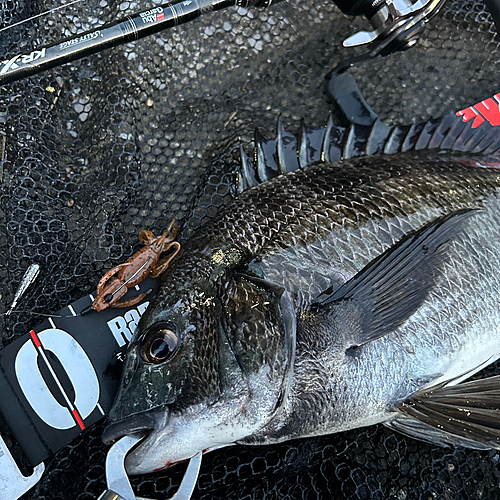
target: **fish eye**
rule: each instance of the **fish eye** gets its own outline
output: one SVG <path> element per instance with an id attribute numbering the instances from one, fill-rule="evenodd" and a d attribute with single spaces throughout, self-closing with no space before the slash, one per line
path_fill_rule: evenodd
<path id="1" fill-rule="evenodd" d="M 161 363 L 169 359 L 174 353 L 176 351 L 179 344 L 179 335 L 173 327 L 169 325 L 156 325 L 146 332 L 142 345 L 142 355 L 145 360 L 150 363 L 157 364 Z"/>

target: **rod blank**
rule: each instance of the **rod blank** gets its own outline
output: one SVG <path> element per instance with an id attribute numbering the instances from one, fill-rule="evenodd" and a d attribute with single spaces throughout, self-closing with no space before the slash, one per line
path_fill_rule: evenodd
<path id="1" fill-rule="evenodd" d="M 87 56 L 118 45 L 128 43 L 172 27 L 191 21 L 206 12 L 218 10 L 233 5 L 268 4 L 264 2 L 229 0 L 180 0 L 134 14 L 123 19 L 48 46 L 39 47 L 28 54 L 20 54 L 0 63 L 0 85 L 16 81 L 43 71 Z"/>

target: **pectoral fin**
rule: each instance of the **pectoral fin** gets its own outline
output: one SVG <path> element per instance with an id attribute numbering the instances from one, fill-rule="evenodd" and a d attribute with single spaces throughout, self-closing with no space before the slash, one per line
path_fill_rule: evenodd
<path id="1" fill-rule="evenodd" d="M 459 445 L 479 449 L 500 449 L 500 375 L 479 380 L 475 380 L 453 386 L 447 386 L 443 383 L 433 388 L 417 392 L 399 405 L 396 409 L 399 415 L 393 420 L 385 424 L 404 434 L 424 440 L 445 445 Z"/>
<path id="2" fill-rule="evenodd" d="M 337 290 L 329 289 L 322 293 L 311 307 L 312 312 L 322 312 L 338 323 L 337 328 L 348 332 L 350 342 L 352 347 L 360 346 L 383 336 L 395 330 L 405 321 L 422 305 L 431 289 L 436 285 L 447 257 L 448 242 L 454 238 L 471 216 L 478 213 L 481 209 L 462 209 L 429 222 L 416 231 L 408 233 L 402 239 L 371 262 L 356 275 Z"/>

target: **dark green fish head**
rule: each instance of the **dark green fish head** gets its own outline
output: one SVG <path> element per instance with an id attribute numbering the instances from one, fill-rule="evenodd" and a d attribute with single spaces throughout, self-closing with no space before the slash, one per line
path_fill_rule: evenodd
<path id="1" fill-rule="evenodd" d="M 243 252 L 238 249 L 202 245 L 203 238 L 198 238 L 188 243 L 183 253 L 164 275 L 161 289 L 144 315 L 129 346 L 119 391 L 109 417 L 110 424 L 103 437 L 107 441 L 141 430 L 150 430 L 149 437 L 127 458 L 127 470 L 131 473 L 149 472 L 188 458 L 200 451 L 233 443 L 253 433 L 269 422 L 279 410 L 289 388 L 294 345 L 295 318 L 290 298 L 283 289 L 252 276 L 238 272 L 243 259 Z"/>

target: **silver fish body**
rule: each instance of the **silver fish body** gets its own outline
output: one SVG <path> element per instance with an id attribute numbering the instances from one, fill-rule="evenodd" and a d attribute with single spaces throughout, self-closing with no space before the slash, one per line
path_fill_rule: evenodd
<path id="1" fill-rule="evenodd" d="M 231 444 L 268 444 L 303 437 L 333 433 L 381 422 L 407 434 L 437 442 L 483 448 L 500 447 L 500 434 L 489 421 L 498 421 L 498 414 L 481 400 L 471 412 L 475 422 L 457 422 L 454 411 L 465 410 L 475 394 L 485 394 L 488 405 L 499 393 L 500 383 L 492 379 L 487 391 L 466 383 L 462 392 L 445 392 L 500 356 L 500 168 L 491 163 L 488 168 L 460 154 L 405 153 L 386 157 L 360 158 L 334 164 L 321 164 L 278 177 L 241 194 L 215 219 L 184 245 L 182 252 L 163 276 L 163 284 L 144 316 L 129 346 L 121 384 L 104 437 L 107 442 L 138 430 L 150 430 L 148 438 L 126 459 L 129 473 L 150 472 L 194 456 L 197 452 Z"/>

